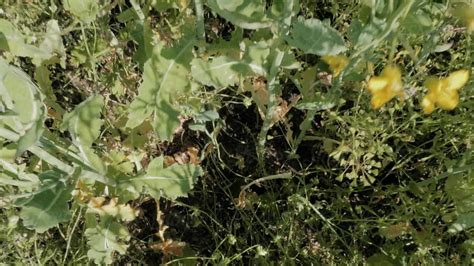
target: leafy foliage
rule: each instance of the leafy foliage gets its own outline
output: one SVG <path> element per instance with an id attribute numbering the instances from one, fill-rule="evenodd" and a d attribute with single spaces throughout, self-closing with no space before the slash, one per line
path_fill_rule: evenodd
<path id="1" fill-rule="evenodd" d="M 153 119 L 152 126 L 159 137 L 163 140 L 170 140 L 175 129 L 180 123 L 178 116 L 179 112 L 173 107 L 173 103 L 178 95 L 191 91 L 191 84 L 188 77 L 190 69 L 189 65 L 192 59 L 192 50 L 195 39 L 190 35 L 186 35 L 172 47 L 168 48 L 161 44 L 154 47 L 152 57 L 145 63 L 144 70 L 144 77 L 139 89 L 139 94 L 130 106 L 129 119 L 127 123 L 128 127 L 134 128 L 141 124 L 148 116 L 153 115 Z"/>
<path id="2" fill-rule="evenodd" d="M 273 264 L 277 257 L 280 264 L 342 264 L 395 265 L 472 264 L 474 219 L 472 136 L 474 126 L 472 90 L 473 30 L 472 3 L 429 1 L 325 1 L 291 0 L 279 1 L 223 0 L 85 1 L 66 0 L 23 4 L 8 0 L 0 8 L 0 238 L 0 261 L 10 264 L 142 264 L 182 264 Z"/>
<path id="3" fill-rule="evenodd" d="M 346 49 L 344 41 L 337 31 L 317 19 L 308 19 L 306 20 L 300 17 L 293 25 L 293 27 L 287 40 L 289 44 L 300 49 L 304 52 L 319 55 L 334 55 L 346 51 Z"/>
<path id="4" fill-rule="evenodd" d="M 61 179 L 61 175 L 56 172 L 43 172 L 39 177 L 41 184 L 31 197 L 18 200 L 16 204 L 23 207 L 20 213 L 20 216 L 23 220 L 24 225 L 27 227 L 36 229 L 37 232 L 42 233 L 62 222 L 68 221 L 71 217 L 69 207 L 67 202 L 71 199 L 71 193 L 72 189 Z"/>
<path id="5" fill-rule="evenodd" d="M 19 136 L 17 144 L 17 155 L 21 154 L 30 146 L 35 144 L 39 139 L 43 130 L 43 123 L 46 113 L 45 107 L 42 101 L 43 97 L 39 89 L 24 72 L 17 68 L 9 65 L 2 59 L 0 59 L 0 93 L 2 101 L 0 106 L 2 110 L 3 115 L 0 122 L 4 128 L 15 131 Z"/>
<path id="6" fill-rule="evenodd" d="M 138 176 L 131 179 L 129 181 L 138 191 L 142 191 L 142 189 L 147 193 L 157 198 L 161 197 L 163 193 L 168 197 L 175 200 L 177 197 L 184 196 L 192 189 L 197 177 L 202 175 L 202 169 L 198 166 L 191 164 L 183 164 L 185 165 L 174 164 L 164 169 L 162 164 L 163 160 L 156 157 L 149 165 L 147 173 L 142 176 Z"/>

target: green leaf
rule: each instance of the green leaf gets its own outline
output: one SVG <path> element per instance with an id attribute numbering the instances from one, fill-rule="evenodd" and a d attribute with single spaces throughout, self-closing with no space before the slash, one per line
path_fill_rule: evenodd
<path id="1" fill-rule="evenodd" d="M 396 261 L 390 257 L 384 254 L 378 253 L 376 253 L 367 259 L 367 263 L 369 266 L 376 265 L 380 265 L 393 266 L 398 264 L 397 261 Z"/>
<path id="2" fill-rule="evenodd" d="M 71 133 L 74 143 L 82 147 L 90 147 L 100 134 L 100 128 L 102 124 L 102 120 L 100 118 L 101 112 L 105 101 L 101 95 L 93 95 L 81 103 L 71 112 L 64 115 L 63 122 L 61 126 L 61 131 L 67 130 Z"/>
<path id="3" fill-rule="evenodd" d="M 138 44 L 138 48 L 134 55 L 134 59 L 139 63 L 141 68 L 143 68 L 144 63 L 152 56 L 153 50 L 152 40 L 153 32 L 150 26 L 149 19 L 144 21 L 137 21 L 135 28 L 131 33 L 131 35 Z"/>
<path id="4" fill-rule="evenodd" d="M 125 242 L 130 239 L 129 233 L 125 226 L 117 222 L 110 216 L 106 216 L 101 219 L 101 222 L 94 227 L 86 229 L 85 235 L 88 240 L 87 242 L 90 248 L 86 255 L 98 265 L 105 264 L 111 264 L 113 261 L 113 253 L 116 252 L 123 254 L 127 251 L 128 246 Z"/>
<path id="5" fill-rule="evenodd" d="M 309 19 L 305 20 L 301 17 L 294 23 L 289 35 L 286 39 L 289 44 L 301 50 L 306 53 L 320 55 L 334 55 L 346 51 L 346 47 L 343 39 L 335 29 L 317 19 Z"/>
<path id="6" fill-rule="evenodd" d="M 454 223 L 449 226 L 448 232 L 452 233 L 456 233 L 464 231 L 474 227 L 474 212 L 466 212 L 468 213 L 463 213 L 459 215 L 457 219 Z"/>
<path id="7" fill-rule="evenodd" d="M 0 59 L 0 95 L 1 103 L 4 107 L 4 112 L 9 111 L 10 115 L 0 117 L 0 126 L 5 126 L 18 133 L 20 137 L 17 141 L 18 145 L 17 150 L 17 155 L 21 154 L 29 147 L 38 141 L 43 131 L 43 124 L 46 114 L 46 108 L 42 101 L 43 97 L 39 89 L 23 71 L 15 67 L 9 65 L 2 59 Z"/>
<path id="8" fill-rule="evenodd" d="M 153 0 L 152 3 L 152 7 L 156 9 L 157 11 L 162 12 L 169 10 L 167 9 L 175 8 L 179 8 L 176 2 L 176 0 Z"/>
<path id="9" fill-rule="evenodd" d="M 381 20 L 373 19 L 369 24 L 364 24 L 358 19 L 354 19 L 351 23 L 348 34 L 348 38 L 351 43 L 356 47 L 364 46 L 369 44 L 388 26 L 385 20 Z"/>
<path id="10" fill-rule="evenodd" d="M 89 24 L 95 20 L 99 12 L 99 6 L 98 1 L 92 0 L 63 0 L 64 9 L 70 12 L 85 24 Z"/>
<path id="11" fill-rule="evenodd" d="M 269 17 L 275 21 L 279 21 L 284 28 L 282 32 L 286 34 L 286 33 L 291 25 L 292 19 L 295 15 L 299 13 L 300 5 L 299 0 L 282 0 L 278 1 L 274 1 L 270 11 Z"/>
<path id="12" fill-rule="evenodd" d="M 472 171 L 467 174 L 456 174 L 450 175 L 446 181 L 445 188 L 447 194 L 453 198 L 456 208 L 456 210 L 460 213 L 474 212 L 474 171 Z"/>
<path id="13" fill-rule="evenodd" d="M 144 193 L 148 193 L 156 198 L 160 197 L 162 193 L 171 199 L 175 199 L 178 197 L 186 196 L 188 192 L 192 189 L 197 177 L 201 175 L 203 171 L 200 166 L 189 164 L 174 164 L 166 168 L 161 168 L 162 161 L 159 159 L 154 159 L 150 165 L 146 174 L 130 179 L 131 184 L 140 192 L 144 189 Z"/>
<path id="14" fill-rule="evenodd" d="M 9 52 L 16 56 L 28 57 L 40 59 L 47 59 L 51 57 L 50 54 L 32 45 L 26 43 L 25 40 L 26 39 L 23 35 L 13 24 L 8 21 L 4 19 L 0 19 L 0 50 L 8 51 Z"/>
<path id="15" fill-rule="evenodd" d="M 39 47 L 42 51 L 50 55 L 49 58 L 43 58 L 33 57 L 33 63 L 36 65 L 40 65 L 43 63 L 51 64 L 55 63 L 59 63 L 64 69 L 65 67 L 66 53 L 65 48 L 62 41 L 61 34 L 61 30 L 59 27 L 57 20 L 49 20 L 46 25 L 47 31 L 46 29 L 45 38 Z"/>
<path id="16" fill-rule="evenodd" d="M 240 73 L 234 69 L 235 67 L 242 63 L 231 59 L 225 56 L 219 56 L 221 57 L 216 57 L 208 61 L 201 59 L 194 59 L 191 63 L 191 72 L 194 79 L 202 84 L 209 86 L 212 86 L 216 88 L 224 88 L 236 84 L 239 80 Z"/>
<path id="17" fill-rule="evenodd" d="M 62 131 L 67 130 L 70 132 L 73 142 L 79 149 L 79 154 L 87 164 L 99 173 L 104 174 L 107 172 L 106 167 L 98 155 L 96 155 L 91 147 L 94 141 L 98 138 L 103 121 L 100 118 L 102 109 L 105 101 L 101 95 L 93 95 L 75 107 L 73 111 L 65 114 L 60 128 Z"/>
<path id="18" fill-rule="evenodd" d="M 71 217 L 68 202 L 71 198 L 71 193 L 72 189 L 65 184 L 61 179 L 60 173 L 49 171 L 40 174 L 41 185 L 37 191 L 32 197 L 25 199 L 17 200 L 16 204 L 23 207 L 20 213 L 20 217 L 23 219 L 23 223 L 26 227 L 34 229 L 38 232 L 41 233 L 57 225 L 61 222 L 68 221 Z"/>
<path id="19" fill-rule="evenodd" d="M 272 21 L 268 19 L 267 15 L 265 13 L 265 3 L 261 0 L 236 0 L 232 1 L 226 0 L 208 0 L 207 5 L 215 12 L 232 23 L 242 28 L 247 29 L 253 29 L 266 28 L 272 26 Z"/>
<path id="20" fill-rule="evenodd" d="M 151 115 L 155 115 L 152 124 L 155 131 L 162 140 L 171 140 L 174 130 L 178 127 L 180 122 L 178 117 L 179 113 L 173 106 L 177 97 L 191 91 L 191 84 L 189 79 L 190 71 L 190 63 L 193 57 L 192 51 L 195 40 L 192 35 L 185 37 L 168 49 L 162 43 L 154 47 L 152 57 L 145 64 L 143 81 L 139 88 L 139 94 L 130 105 L 129 110 L 129 119 L 126 126 L 130 128 L 135 128 Z"/>

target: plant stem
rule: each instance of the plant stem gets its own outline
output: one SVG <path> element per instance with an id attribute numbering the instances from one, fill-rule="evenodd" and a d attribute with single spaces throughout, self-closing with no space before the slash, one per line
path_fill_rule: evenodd
<path id="1" fill-rule="evenodd" d="M 276 55 L 271 67 L 268 75 L 269 79 L 267 87 L 268 91 L 269 97 L 267 108 L 263 124 L 258 137 L 258 145 L 257 150 L 259 161 L 259 165 L 261 170 L 265 173 L 264 156 L 266 139 L 268 131 L 272 125 L 273 117 L 275 110 L 277 106 L 277 100 L 278 86 L 279 86 L 277 78 L 279 68 L 283 59 L 284 54 L 285 53 L 279 50 L 276 50 Z"/>
<path id="2" fill-rule="evenodd" d="M 202 1 L 200 0 L 194 0 L 196 16 L 196 30 L 197 38 L 200 40 L 205 40 L 205 34 L 204 19 L 204 15 Z"/>

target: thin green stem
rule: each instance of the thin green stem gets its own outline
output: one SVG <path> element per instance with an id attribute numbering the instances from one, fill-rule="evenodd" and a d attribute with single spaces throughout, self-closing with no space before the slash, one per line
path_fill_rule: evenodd
<path id="1" fill-rule="evenodd" d="M 273 123 L 273 116 L 275 112 L 277 105 L 277 96 L 279 84 L 277 79 L 279 68 L 283 60 L 284 52 L 277 50 L 276 55 L 269 72 L 269 81 L 267 86 L 269 97 L 267 108 L 263 124 L 258 137 L 258 152 L 259 164 L 261 169 L 265 173 L 264 159 L 265 147 L 266 139 L 268 131 Z"/>
<path id="2" fill-rule="evenodd" d="M 196 16 L 196 32 L 198 40 L 205 40 L 205 35 L 204 18 L 204 14 L 202 2 L 201 0 L 194 0 Z"/>

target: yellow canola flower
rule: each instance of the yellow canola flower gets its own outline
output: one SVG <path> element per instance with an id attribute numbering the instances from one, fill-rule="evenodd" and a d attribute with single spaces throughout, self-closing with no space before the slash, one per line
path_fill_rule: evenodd
<path id="1" fill-rule="evenodd" d="M 379 76 L 375 76 L 370 78 L 368 82 L 368 91 L 372 94 L 372 98 L 371 102 L 373 109 L 378 109 L 386 103 L 396 96 L 403 100 L 404 98 L 404 94 L 400 67 L 393 65 L 389 65 L 384 68 Z"/>
<path id="2" fill-rule="evenodd" d="M 348 59 L 346 56 L 342 55 L 335 55 L 337 56 L 330 55 L 326 55 L 321 57 L 322 60 L 327 64 L 328 64 L 335 77 L 338 76 L 347 65 L 348 63 Z"/>
<path id="3" fill-rule="evenodd" d="M 421 104 L 423 108 L 424 113 L 429 114 L 433 112 L 436 106 L 438 106 L 445 110 L 452 110 L 458 105 L 459 101 L 459 96 L 458 92 L 467 82 L 469 78 L 469 70 L 459 70 L 452 73 L 447 77 L 443 79 L 439 79 L 434 77 L 430 77 L 424 82 L 424 86 L 428 88 L 428 93 L 423 99 Z"/>
<path id="4" fill-rule="evenodd" d="M 471 5 L 461 5 L 456 9 L 454 11 L 454 15 L 458 17 L 459 17 L 462 22 L 466 27 L 468 32 L 474 32 L 474 4 L 469 4 Z"/>

